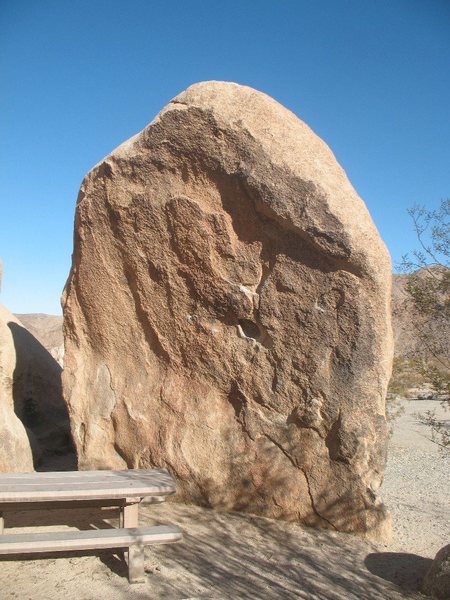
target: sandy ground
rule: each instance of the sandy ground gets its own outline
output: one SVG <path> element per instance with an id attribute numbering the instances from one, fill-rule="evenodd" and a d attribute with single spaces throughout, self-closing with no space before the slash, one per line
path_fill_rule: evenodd
<path id="1" fill-rule="evenodd" d="M 122 557 L 107 552 L 89 555 L 49 555 L 31 560 L 2 559 L 0 571 L 0 598 L 25 600 L 164 599 L 173 600 L 242 599 L 392 600 L 421 597 L 415 590 L 437 550 L 448 542 L 450 537 L 450 518 L 448 478 L 450 460 L 439 457 L 436 446 L 427 439 L 427 430 L 414 419 L 413 413 L 436 404 L 430 401 L 404 402 L 405 412 L 397 421 L 392 439 L 383 495 L 394 516 L 394 539 L 388 546 L 376 546 L 354 536 L 310 529 L 293 524 L 237 514 L 220 514 L 210 510 L 170 503 L 142 507 L 139 524 L 176 523 L 184 530 L 184 540 L 180 543 L 146 550 L 146 583 L 130 585 L 127 580 L 127 569 Z M 74 510 L 18 513 L 7 515 L 6 526 L 10 532 L 73 528 L 110 527 L 117 524 L 117 513 L 112 510 Z"/>
<path id="2" fill-rule="evenodd" d="M 450 542 L 450 452 L 445 458 L 439 454 L 437 446 L 430 439 L 430 430 L 415 418 L 415 414 L 433 410 L 440 419 L 450 426 L 450 412 L 445 412 L 438 401 L 409 400 L 402 402 L 405 413 L 395 421 L 394 434 L 390 442 L 389 457 L 382 491 L 382 495 L 393 516 L 394 534 L 391 549 L 410 552 L 425 557 L 434 557 L 438 549 Z"/>

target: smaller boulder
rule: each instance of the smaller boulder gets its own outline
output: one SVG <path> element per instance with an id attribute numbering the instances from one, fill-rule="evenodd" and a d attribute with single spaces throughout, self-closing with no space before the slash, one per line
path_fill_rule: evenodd
<path id="1" fill-rule="evenodd" d="M 423 593 L 439 600 L 450 600 L 450 543 L 438 551 L 429 570 L 425 576 L 422 585 L 422 591 Z"/>
<path id="2" fill-rule="evenodd" d="M 0 305 L 0 472 L 11 471 L 29 471 L 38 466 L 49 457 L 70 453 L 73 449 L 68 412 L 62 396 L 61 381 L 62 368 L 44 347 L 5 306 Z"/>
<path id="3" fill-rule="evenodd" d="M 27 472 L 34 470 L 32 452 L 26 428 L 15 413 L 13 394 L 13 375 L 16 363 L 16 354 L 11 330 L 7 326 L 9 315 L 8 311 L 0 305 L 0 472 L 17 471 Z"/>
<path id="4" fill-rule="evenodd" d="M 59 315 L 38 314 L 30 313 L 28 314 L 14 314 L 18 319 L 26 330 L 46 349 L 60 366 L 63 367 L 64 347 L 62 326 L 63 328 L 63 317 Z"/>

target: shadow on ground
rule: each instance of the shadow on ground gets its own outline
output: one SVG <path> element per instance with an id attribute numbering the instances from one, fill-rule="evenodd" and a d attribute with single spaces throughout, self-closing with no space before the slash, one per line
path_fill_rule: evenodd
<path id="1" fill-rule="evenodd" d="M 425 558 L 414 554 L 390 552 L 370 553 L 365 560 L 365 564 L 369 571 L 373 574 L 397 585 L 406 591 L 417 591 L 426 573 L 429 569 L 433 561 L 429 558 Z"/>
<path id="2" fill-rule="evenodd" d="M 168 502 L 164 504 L 143 506 L 140 512 L 140 525 L 164 524 L 171 523 L 179 525 L 184 533 L 183 542 L 146 548 L 146 583 L 129 586 L 127 578 L 127 567 L 121 555 L 106 552 L 87 554 L 72 553 L 42 555 L 35 561 L 17 556 L 1 561 L 0 586 L 9 585 L 12 594 L 4 598 L 16 598 L 16 594 L 34 600 L 54 588 L 57 595 L 48 593 L 46 599 L 85 600 L 103 597 L 122 600 L 242 599 L 286 600 L 301 598 L 311 600 L 396 600 L 422 597 L 415 593 L 418 578 L 422 576 L 430 561 L 417 556 L 376 551 L 376 547 L 354 536 L 328 531 L 305 528 L 295 524 L 233 513 L 218 513 L 212 510 Z M 39 527 L 59 529 L 63 526 L 84 529 L 117 526 L 117 509 L 91 509 L 67 509 L 42 512 L 32 511 L 6 515 L 6 527 L 18 532 Z M 32 588 L 37 574 L 44 589 Z"/>
<path id="3" fill-rule="evenodd" d="M 177 598 L 202 597 L 206 598 L 279 599 L 301 598 L 322 600 L 384 600 L 409 597 L 386 576 L 390 562 L 388 553 L 384 553 L 386 567 L 377 572 L 367 566 L 366 557 L 370 557 L 369 564 L 374 565 L 375 547 L 351 535 L 303 528 L 295 524 L 235 514 L 222 514 L 194 507 L 171 504 L 146 508 L 142 511 L 145 522 L 172 522 L 179 525 L 185 533 L 185 542 L 152 551 L 154 567 L 148 565 L 152 576 L 152 585 L 158 589 L 160 598 Z M 397 556 L 391 556 L 393 570 Z M 157 571 L 158 559 L 162 563 Z M 405 592 L 411 592 L 410 586 Z"/>

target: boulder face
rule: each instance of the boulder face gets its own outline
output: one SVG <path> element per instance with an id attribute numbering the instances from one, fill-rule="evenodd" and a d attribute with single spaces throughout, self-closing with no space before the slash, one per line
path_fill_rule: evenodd
<path id="1" fill-rule="evenodd" d="M 61 367 L 63 367 L 64 347 L 62 329 L 62 316 L 37 313 L 29 313 L 25 314 L 16 314 L 16 316 L 24 326 L 42 345 L 51 355 Z"/>
<path id="2" fill-rule="evenodd" d="M 27 472 L 34 471 L 32 451 L 26 429 L 15 413 L 13 388 L 14 380 L 14 372 L 16 365 L 16 356 L 14 340 L 11 329 L 7 326 L 12 316 L 4 307 L 0 305 L 0 472 Z"/>
<path id="3" fill-rule="evenodd" d="M 49 455 L 67 453 L 73 448 L 67 409 L 62 396 L 61 367 L 43 346 L 23 325 L 21 321 L 0 304 L 0 367 L 2 378 L 1 388 L 3 415 L 0 419 L 0 427 L 11 431 L 11 422 L 15 422 L 14 431 L 27 447 L 26 454 L 32 454 L 31 470 L 38 465 Z M 31 469 L 19 467 L 10 442 L 6 443 L 0 449 L 0 471 L 27 471 Z"/>
<path id="4" fill-rule="evenodd" d="M 376 493 L 382 481 L 386 447 L 385 394 L 391 368 L 392 342 L 390 323 L 390 259 L 368 212 L 328 147 L 296 116 L 269 97 L 250 88 L 231 83 L 207 82 L 193 85 L 170 102 L 144 130 L 120 146 L 92 170 L 82 183 L 76 209 L 73 263 L 63 297 L 65 346 L 64 390 L 81 469 L 167 466 L 179 483 L 178 498 L 226 510 L 246 511 L 339 530 L 384 536 L 388 516 Z"/>
<path id="5" fill-rule="evenodd" d="M 450 544 L 440 549 L 436 555 L 429 570 L 425 576 L 422 585 L 422 591 L 423 593 L 439 600 L 448 600 L 450 597 Z"/>
<path id="6" fill-rule="evenodd" d="M 9 311 L 0 305 L 0 472 L 19 471 L 27 472 L 33 470 L 33 462 L 30 444 L 25 428 L 14 412 L 13 385 L 13 375 L 16 363 L 14 342 L 11 331 L 7 325 L 10 315 Z M 2 281 L 2 262 L 0 258 L 0 290 Z"/>

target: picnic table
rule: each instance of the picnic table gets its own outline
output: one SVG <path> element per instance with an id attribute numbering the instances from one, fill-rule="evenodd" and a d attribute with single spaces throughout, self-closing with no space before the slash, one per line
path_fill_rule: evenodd
<path id="1" fill-rule="evenodd" d="M 180 529 L 172 524 L 138 528 L 139 505 L 144 502 L 164 501 L 167 496 L 175 493 L 176 489 L 174 480 L 166 469 L 132 470 L 113 471 L 109 470 L 88 471 L 14 473 L 0 474 L 0 554 L 15 554 L 124 548 L 128 550 L 129 581 L 133 583 L 144 579 L 144 549 L 145 545 L 174 542 L 180 540 L 182 536 Z M 79 508 L 85 506 L 116 507 L 120 509 L 119 528 L 21 534 L 6 534 L 4 530 L 4 516 L 7 512 L 32 509 Z"/>

